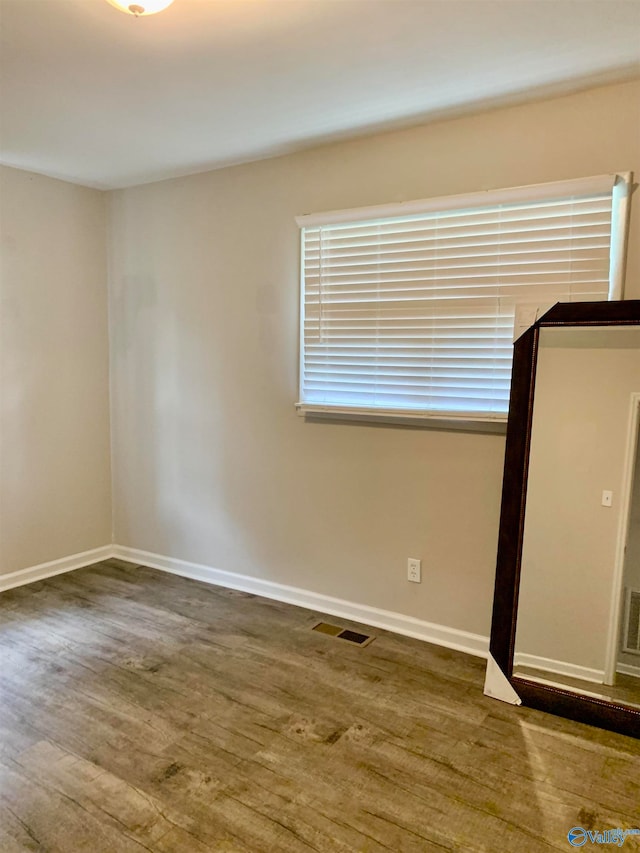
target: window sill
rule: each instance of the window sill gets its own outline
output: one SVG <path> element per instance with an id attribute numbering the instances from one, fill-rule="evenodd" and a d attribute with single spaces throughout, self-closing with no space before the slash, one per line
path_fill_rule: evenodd
<path id="1" fill-rule="evenodd" d="M 297 414 L 309 421 L 346 422 L 375 425 L 387 425 L 417 427 L 430 429 L 468 431 L 497 434 L 506 434 L 507 415 L 479 415 L 467 413 L 460 414 L 450 413 L 422 413 L 405 410 L 375 410 L 352 407 L 327 406 L 307 403 L 296 403 Z"/>

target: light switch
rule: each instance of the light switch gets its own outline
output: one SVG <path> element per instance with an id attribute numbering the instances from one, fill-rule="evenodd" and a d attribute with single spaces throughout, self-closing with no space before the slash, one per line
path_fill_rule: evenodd
<path id="1" fill-rule="evenodd" d="M 613 495 L 612 491 L 607 490 L 603 490 L 601 504 L 605 507 L 612 507 L 612 499 Z"/>

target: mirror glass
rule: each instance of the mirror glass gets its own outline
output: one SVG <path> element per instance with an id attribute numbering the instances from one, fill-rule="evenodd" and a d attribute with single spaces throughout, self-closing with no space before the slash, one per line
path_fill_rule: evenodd
<path id="1" fill-rule="evenodd" d="M 596 326 L 541 328 L 540 333 L 534 401 L 513 674 L 534 682 L 556 685 L 584 694 L 640 708 L 640 453 L 638 449 L 638 424 L 640 420 L 640 326 Z"/>

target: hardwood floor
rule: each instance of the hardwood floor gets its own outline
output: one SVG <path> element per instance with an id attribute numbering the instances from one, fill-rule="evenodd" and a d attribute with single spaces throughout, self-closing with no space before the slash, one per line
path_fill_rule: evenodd
<path id="1" fill-rule="evenodd" d="M 497 853 L 570 850 L 566 832 L 576 825 L 598 830 L 640 826 L 640 742 L 530 710 L 508 706 L 482 696 L 483 660 L 298 608 L 113 560 L 2 594 L 0 606 L 0 850 L 109 853 L 149 850 L 165 853 L 281 853 L 356 853 L 450 851 Z M 321 620 L 377 635 L 365 648 L 310 629 Z M 629 837 L 623 849 L 638 849 L 640 841 Z"/>

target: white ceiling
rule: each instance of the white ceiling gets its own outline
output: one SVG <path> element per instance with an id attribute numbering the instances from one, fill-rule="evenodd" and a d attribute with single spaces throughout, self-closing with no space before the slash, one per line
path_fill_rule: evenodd
<path id="1" fill-rule="evenodd" d="M 522 100 L 640 74 L 640 0 L 177 0 L 165 13 L 139 19 L 123 14 L 103 0 L 0 0 L 2 162 L 93 186 L 113 188 L 209 169 L 306 147 L 320 142 L 511 100 Z"/>

